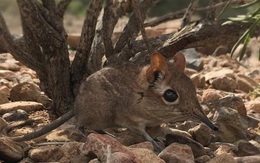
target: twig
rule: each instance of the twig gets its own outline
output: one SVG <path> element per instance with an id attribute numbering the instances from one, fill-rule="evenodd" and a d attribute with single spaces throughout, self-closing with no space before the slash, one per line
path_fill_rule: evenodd
<path id="1" fill-rule="evenodd" d="M 134 13 L 132 13 L 128 22 L 119 38 L 115 46 L 114 53 L 115 54 L 119 53 L 129 42 L 129 41 L 134 39 L 136 38 L 138 33 L 140 29 L 139 25 L 138 24 L 138 19 Z M 145 15 L 148 10 L 156 0 L 146 0 L 141 2 L 140 7 L 143 13 L 143 20 L 145 16 Z"/>
<path id="2" fill-rule="evenodd" d="M 148 38 L 146 33 L 145 28 L 143 24 L 144 21 L 142 17 L 142 14 L 141 14 L 139 6 L 140 6 L 139 2 L 136 0 L 131 0 L 133 8 L 134 8 L 134 12 L 139 21 L 138 21 L 140 28 L 141 33 L 144 41 L 146 45 L 148 50 L 150 53 L 151 55 L 153 52 L 153 50 L 149 42 L 148 43 Z"/>
<path id="3" fill-rule="evenodd" d="M 101 69 L 102 62 L 102 58 L 106 52 L 105 49 L 103 42 L 102 32 L 101 28 L 102 30 L 101 18 L 99 18 L 98 21 L 96 29 L 96 33 L 93 41 L 88 62 L 87 64 L 89 73 L 91 74 Z"/>
<path id="4" fill-rule="evenodd" d="M 51 11 L 54 11 L 56 7 L 55 0 L 42 0 L 42 5 L 47 9 Z"/>
<path id="5" fill-rule="evenodd" d="M 102 0 L 91 0 L 89 4 L 89 8 L 86 13 L 86 18 L 83 25 L 82 30 L 81 36 L 77 51 L 74 59 L 71 66 L 72 80 L 72 82 L 75 87 L 78 87 L 82 78 L 87 72 L 87 65 L 93 40 L 95 35 L 95 31 L 98 17 L 102 8 Z"/>
<path id="6" fill-rule="evenodd" d="M 129 10 L 129 1 L 121 1 L 107 0 L 105 9 L 104 10 L 103 18 L 102 23 L 102 35 L 106 53 L 105 52 L 106 57 L 110 57 L 113 53 L 113 46 L 111 38 L 115 26 L 118 21 L 119 18 L 127 12 L 127 10 Z"/>
<path id="7" fill-rule="evenodd" d="M 149 38 L 148 40 L 155 49 L 159 49 L 158 51 L 166 57 L 171 57 L 177 52 L 186 48 L 192 48 L 203 47 L 212 49 L 214 51 L 218 46 L 223 45 L 230 47 L 232 47 L 237 40 L 240 36 L 240 33 L 243 33 L 251 24 L 244 24 L 234 23 L 236 24 L 222 26 L 220 22 L 215 24 L 197 24 L 199 25 L 193 24 L 189 25 L 181 31 L 177 33 L 172 33 L 158 36 L 153 38 Z M 124 60 L 128 60 L 132 57 L 136 56 L 136 53 L 147 54 L 147 49 L 145 44 L 143 40 L 139 40 L 133 42 L 131 47 L 125 47 L 118 55 Z M 254 36 L 258 36 L 260 33 L 260 29 L 254 32 Z"/>
<path id="8" fill-rule="evenodd" d="M 20 48 L 14 41 L 14 40 L 9 31 L 7 27 L 4 19 L 1 13 L 0 11 L 0 41 L 4 44 L 6 48 L 14 57 L 15 58 L 20 61 L 25 65 L 32 68 L 33 69 L 37 72 L 44 75 L 45 71 L 41 63 L 36 60 L 31 56 L 26 53 L 22 50 Z"/>
<path id="9" fill-rule="evenodd" d="M 56 9 L 56 13 L 62 18 L 63 18 L 65 11 L 71 2 L 73 0 L 61 0 L 57 5 Z"/>
<path id="10" fill-rule="evenodd" d="M 183 14 L 184 14 L 187 9 L 187 8 L 171 13 L 167 14 L 155 20 L 145 23 L 144 26 L 146 27 L 150 26 L 151 27 L 156 26 L 164 22 L 175 19 L 180 18 L 181 18 Z M 194 9 L 194 11 L 205 11 L 210 10 L 226 5 L 227 2 L 220 2 L 222 3 L 218 3 L 213 6 L 209 5 L 211 6 L 209 6 L 197 8 Z M 242 1 L 240 0 L 232 0 L 231 3 L 232 4 Z"/>
<path id="11" fill-rule="evenodd" d="M 131 47 L 126 46 L 118 55 L 120 58 L 121 59 L 125 61 L 128 60 L 135 55 L 140 52 L 147 51 L 147 47 L 144 41 L 145 40 L 138 40 L 133 42 Z M 171 38 L 173 34 L 171 33 L 172 34 L 168 34 L 157 36 L 153 38 L 149 38 L 148 41 L 154 49 L 157 49 L 163 45 L 165 41 Z M 141 62 L 145 60 L 140 60 Z"/>
<path id="12" fill-rule="evenodd" d="M 200 0 L 191 0 L 191 1 L 186 11 L 185 12 L 184 16 L 183 16 L 181 25 L 180 25 L 179 29 L 181 29 L 185 26 L 190 22 L 191 16 L 193 13 L 196 6 L 197 8 L 197 5 L 199 1 Z"/>
<path id="13" fill-rule="evenodd" d="M 226 4 L 218 15 L 217 18 L 218 19 L 224 12 L 231 3 L 232 0 L 229 0 Z"/>
<path id="14" fill-rule="evenodd" d="M 42 47 L 44 49 L 48 49 L 50 46 L 51 45 L 56 47 L 59 48 L 61 47 L 63 43 L 63 39 L 59 31 L 54 30 L 54 29 L 50 24 L 50 22 L 46 22 L 46 20 L 51 20 L 49 19 L 45 19 L 41 14 L 37 2 L 35 1 L 27 0 L 29 1 L 17 0 L 17 2 L 19 6 L 22 19 L 31 25 L 28 28 L 32 31 L 38 31 L 34 33 L 34 37 Z M 52 39 L 49 39 L 49 37 L 46 37 L 46 32 L 50 35 Z M 35 13 L 33 14 L 27 14 L 29 13 Z"/>

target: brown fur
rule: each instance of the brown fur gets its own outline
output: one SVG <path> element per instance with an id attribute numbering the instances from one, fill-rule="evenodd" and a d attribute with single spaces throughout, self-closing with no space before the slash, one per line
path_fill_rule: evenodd
<path id="1" fill-rule="evenodd" d="M 146 127 L 154 127 L 166 122 L 172 122 L 181 121 L 189 119 L 197 119 L 202 121 L 209 125 L 211 128 L 216 129 L 214 125 L 210 122 L 203 112 L 201 107 L 197 99 L 195 87 L 190 79 L 183 73 L 185 66 L 185 59 L 182 53 L 175 54 L 175 62 L 169 62 L 161 55 L 156 53 L 151 55 L 151 64 L 143 67 L 139 67 L 133 64 L 127 64 L 115 68 L 111 67 L 105 68 L 87 78 L 87 80 L 81 85 L 79 94 L 76 99 L 74 107 L 75 111 L 75 116 L 78 121 L 79 127 L 99 130 L 111 127 L 125 127 L 138 133 L 143 135 L 148 140 L 152 141 L 151 137 L 145 131 Z M 163 100 L 163 93 L 168 89 L 175 90 L 179 96 L 178 102 L 172 103 Z"/>

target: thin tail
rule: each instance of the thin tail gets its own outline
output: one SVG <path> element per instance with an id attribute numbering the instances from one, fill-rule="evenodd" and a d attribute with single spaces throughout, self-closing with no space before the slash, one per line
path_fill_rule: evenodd
<path id="1" fill-rule="evenodd" d="M 216 131 L 218 130 L 218 127 L 214 124 L 205 116 L 203 117 L 198 118 L 209 127 L 213 130 Z"/>
<path id="2" fill-rule="evenodd" d="M 55 129 L 60 126 L 64 123 L 70 119 L 74 116 L 74 112 L 72 108 L 70 111 L 57 119 L 50 123 L 40 129 L 30 133 L 24 135 L 13 137 L 11 137 L 12 140 L 20 142 L 21 141 L 28 141 L 34 139 L 43 135 Z"/>

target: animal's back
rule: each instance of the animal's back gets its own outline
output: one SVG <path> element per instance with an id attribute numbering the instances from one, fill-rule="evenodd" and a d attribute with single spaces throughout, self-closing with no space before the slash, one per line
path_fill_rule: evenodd
<path id="1" fill-rule="evenodd" d="M 104 129 L 109 127 L 113 127 L 120 126 L 120 124 L 116 124 L 115 119 L 116 121 L 118 115 L 121 111 L 123 112 L 128 109 L 131 104 L 131 99 L 134 95 L 133 94 L 133 90 L 136 84 L 134 84 L 136 76 L 139 74 L 140 69 L 137 65 L 130 63 L 115 67 L 110 67 L 104 68 L 88 77 L 81 86 L 79 93 L 76 98 L 74 107 L 75 111 L 75 116 L 78 122 L 78 126 L 83 126 L 87 128 L 99 130 L 100 129 Z"/>

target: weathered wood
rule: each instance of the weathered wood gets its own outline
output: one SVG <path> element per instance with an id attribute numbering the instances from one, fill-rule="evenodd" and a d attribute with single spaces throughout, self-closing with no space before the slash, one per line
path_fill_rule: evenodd
<path id="1" fill-rule="evenodd" d="M 129 20 L 127 24 L 124 28 L 123 31 L 115 45 L 114 52 L 114 54 L 116 54 L 120 52 L 131 40 L 135 40 L 139 32 L 141 27 L 139 25 L 139 20 L 137 17 L 134 13 L 132 13 Z M 142 12 L 142 20 L 145 20 L 145 17 L 148 10 L 155 2 L 157 0 L 148 0 L 146 1 L 142 1 L 140 4 L 140 9 Z"/>
<path id="2" fill-rule="evenodd" d="M 181 50 L 188 48 L 195 48 L 199 50 L 209 49 L 213 52 L 219 46 L 223 45 L 231 48 L 241 35 L 251 24 L 238 23 L 227 25 L 222 26 L 220 21 L 219 23 L 213 24 L 208 24 L 202 23 L 196 24 L 196 23 L 189 25 L 182 30 L 176 33 L 173 33 L 162 35 L 149 39 L 150 44 L 162 54 L 166 57 L 172 57 L 176 53 Z M 143 40 L 139 40 L 133 42 L 130 47 L 126 46 L 117 56 L 124 56 L 124 60 L 128 60 L 130 58 L 134 56 L 138 53 L 142 53 L 147 54 L 147 48 Z M 254 32 L 253 36 L 260 36 L 260 29 L 258 29 Z"/>
<path id="3" fill-rule="evenodd" d="M 44 67 L 45 76 L 40 76 L 41 86 L 42 90 L 53 100 L 53 106 L 56 112 L 61 113 L 65 113 L 69 109 L 70 105 L 73 100 L 73 95 L 71 91 L 70 76 L 70 65 L 67 46 L 66 41 L 66 34 L 65 30 L 63 26 L 63 18 L 56 14 L 56 6 L 53 7 L 53 1 L 44 2 L 42 5 L 36 1 L 32 0 L 25 1 L 21 0 L 17 0 L 19 8 L 22 21 L 23 33 L 25 41 L 25 45 L 27 50 L 27 54 L 39 61 L 40 65 Z"/>
<path id="4" fill-rule="evenodd" d="M 71 79 L 73 86 L 73 91 L 76 96 L 81 81 L 84 75 L 86 75 L 86 76 L 90 74 L 88 71 L 87 64 L 89 59 L 91 48 L 95 34 L 96 26 L 98 17 L 102 8 L 102 0 L 91 0 L 89 3 L 89 9 L 88 9 L 86 14 L 86 18 L 83 25 L 82 30 L 81 36 L 77 51 L 75 57 L 75 58 L 71 66 Z"/>
<path id="5" fill-rule="evenodd" d="M 126 12 L 131 10 L 130 7 L 130 1 L 121 1 L 107 0 L 106 3 L 106 5 L 104 9 L 104 12 L 102 20 L 102 30 L 101 28 L 103 40 L 106 53 L 106 57 L 110 57 L 113 53 L 114 48 L 113 47 L 112 39 L 111 39 L 115 26 L 118 21 L 118 19 L 126 13 Z"/>
<path id="6" fill-rule="evenodd" d="M 187 9 L 186 7 L 185 9 L 179 10 L 175 12 L 169 13 L 165 15 L 163 15 L 156 19 L 145 23 L 144 26 L 147 27 L 153 27 L 158 25 L 164 22 L 165 22 L 176 19 L 181 18 L 186 11 Z M 216 9 L 224 6 L 228 3 L 226 2 L 221 2 L 216 4 L 203 7 L 194 8 L 194 11 L 199 12 L 203 11 L 208 12 L 210 12 L 216 10 Z M 241 2 L 241 0 L 233 0 L 229 3 L 232 4 L 236 4 Z"/>
<path id="7" fill-rule="evenodd" d="M 167 57 L 171 56 L 177 52 L 183 49 L 188 48 L 203 48 L 212 49 L 212 53 L 218 46 L 223 45 L 228 47 L 230 49 L 239 38 L 242 34 L 250 25 L 251 24 L 238 23 L 229 25 L 225 25 L 223 26 L 221 22 L 219 22 L 215 24 L 198 23 L 200 24 L 192 24 L 188 26 L 181 31 L 172 36 L 172 38 L 165 42 L 162 47 L 160 47 L 158 51 L 165 55 Z"/>
<path id="8" fill-rule="evenodd" d="M 18 44 L 15 43 L 14 38 L 9 31 L 7 27 L 3 17 L 1 13 L 0 14 L 0 41 L 2 45 L 3 43 L 3 49 L 11 53 L 14 57 L 14 58 L 18 60 L 25 65 L 31 68 L 37 72 L 42 73 L 40 72 L 44 72 L 44 69 L 42 65 L 36 59 L 29 55 L 20 48 Z"/>

